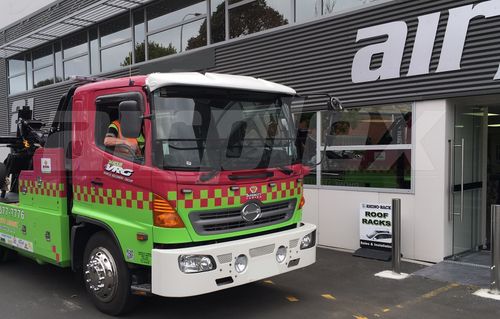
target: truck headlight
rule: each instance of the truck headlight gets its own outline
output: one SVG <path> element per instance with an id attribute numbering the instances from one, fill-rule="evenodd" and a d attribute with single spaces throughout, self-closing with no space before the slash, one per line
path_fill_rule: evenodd
<path id="1" fill-rule="evenodd" d="M 316 242 L 316 231 L 313 232 L 303 237 L 301 241 L 300 248 L 302 250 L 304 250 L 315 246 Z"/>
<path id="2" fill-rule="evenodd" d="M 209 271 L 213 270 L 217 267 L 215 261 L 212 256 L 204 255 L 181 255 L 178 259 L 179 266 L 180 270 L 184 273 L 197 273 Z"/>

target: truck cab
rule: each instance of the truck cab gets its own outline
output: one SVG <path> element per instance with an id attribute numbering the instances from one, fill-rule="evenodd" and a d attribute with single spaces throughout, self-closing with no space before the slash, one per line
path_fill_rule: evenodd
<path id="1" fill-rule="evenodd" d="M 83 272 L 85 285 L 95 305 L 103 312 L 116 315 L 130 309 L 134 295 L 153 294 L 166 297 L 183 297 L 203 294 L 259 280 L 311 265 L 316 260 L 316 226 L 302 222 L 303 194 L 303 178 L 308 171 L 298 154 L 291 105 L 296 92 L 291 88 L 256 78 L 206 73 L 158 73 L 149 75 L 95 82 L 75 87 L 62 99 L 45 143 L 33 149 L 32 161 L 18 176 L 18 201 L 0 203 L 0 251 L 15 251 L 34 259 Z M 113 131 L 116 143 L 110 145 L 105 141 Z"/>

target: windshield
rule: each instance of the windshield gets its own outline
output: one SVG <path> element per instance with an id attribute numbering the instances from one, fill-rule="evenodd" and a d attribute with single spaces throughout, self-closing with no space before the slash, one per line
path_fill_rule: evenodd
<path id="1" fill-rule="evenodd" d="M 263 168 L 282 168 L 296 162 L 295 133 L 289 106 L 285 97 L 272 94 L 241 92 L 214 89 L 188 88 L 182 89 L 162 88 L 153 92 L 154 126 L 154 157 L 157 166 L 167 169 L 182 170 L 241 170 Z"/>

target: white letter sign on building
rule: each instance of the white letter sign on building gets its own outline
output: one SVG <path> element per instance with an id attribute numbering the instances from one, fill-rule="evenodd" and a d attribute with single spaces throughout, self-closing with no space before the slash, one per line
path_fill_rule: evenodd
<path id="1" fill-rule="evenodd" d="M 352 68 L 352 79 L 354 83 L 369 82 L 381 79 L 400 78 L 400 69 L 406 41 L 407 33 L 407 26 L 405 22 L 393 22 L 385 24 L 358 30 L 357 41 L 386 35 L 388 39 L 384 42 L 367 46 L 358 51 L 355 56 Z M 370 67 L 373 55 L 383 53 L 383 58 L 381 66 L 373 71 Z"/>
<path id="2" fill-rule="evenodd" d="M 358 30 L 357 41 L 382 37 L 388 38 L 384 42 L 368 45 L 357 52 L 354 58 L 351 75 L 353 83 L 362 83 L 401 77 L 401 65 L 404 49 L 407 43 L 407 24 L 403 21 L 399 21 L 366 28 Z M 460 70 L 462 58 L 470 22 L 473 18 L 487 18 L 500 16 L 500 0 L 492 0 L 473 5 L 473 4 L 450 9 L 442 48 L 436 73 Z M 419 21 L 411 58 L 409 70 L 406 76 L 429 74 L 431 60 L 441 13 L 438 12 L 418 17 Z M 370 68 L 373 56 L 377 54 L 383 54 L 381 66 L 374 70 Z M 500 66 L 493 79 L 500 79 Z"/>

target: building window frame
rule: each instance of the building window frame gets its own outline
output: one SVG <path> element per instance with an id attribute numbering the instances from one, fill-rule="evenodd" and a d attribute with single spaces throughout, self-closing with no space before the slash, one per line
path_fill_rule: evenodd
<path id="1" fill-rule="evenodd" d="M 72 33 L 55 40 L 49 41 L 42 45 L 47 45 L 52 44 L 54 60 L 52 66 L 54 69 L 54 83 L 48 85 L 55 85 L 67 81 L 65 63 L 71 60 L 88 56 L 87 74 L 93 74 L 104 73 L 102 70 L 102 50 L 108 49 L 114 46 L 120 45 L 131 40 L 131 45 L 132 63 L 126 67 L 149 61 L 149 50 L 148 46 L 149 36 L 181 26 L 185 26 L 194 22 L 205 19 L 206 21 L 206 43 L 203 47 L 214 45 L 212 38 L 212 0 L 204 0 L 206 7 L 205 13 L 190 18 L 179 22 L 170 24 L 153 30 L 149 30 L 147 8 L 153 5 L 153 3 L 148 3 L 124 13 L 109 18 L 103 21 L 81 29 Z M 274 30 L 293 26 L 299 24 L 307 23 L 321 19 L 327 16 L 333 16 L 389 2 L 395 0 L 379 0 L 362 3 L 351 8 L 335 11 L 330 14 L 324 12 L 325 0 L 319 0 L 321 3 L 321 11 L 319 15 L 313 19 L 297 22 L 297 0 L 288 0 L 290 3 L 290 16 L 288 24 L 271 28 L 246 35 L 242 35 L 241 38 L 245 38 L 249 36 L 261 35 Z M 130 39 L 120 42 L 101 47 L 100 29 L 99 25 L 128 14 L 130 21 Z M 25 55 L 31 55 L 33 51 L 41 47 L 36 47 L 19 53 L 25 56 L 25 72 L 12 75 L 8 74 L 8 95 L 15 95 L 34 89 L 34 72 L 41 68 L 28 68 L 27 63 L 32 63 L 32 59 L 28 62 Z M 134 14 L 139 12 L 144 15 L 144 26 L 145 56 L 144 61 L 136 62 L 134 23 Z M 87 37 L 87 52 L 75 55 L 69 57 L 65 56 L 64 40 L 70 37 L 77 36 L 79 32 L 86 33 Z M 90 30 L 95 27 L 98 33 L 99 59 L 99 73 L 92 73 L 92 59 L 90 47 Z M 230 38 L 230 23 L 229 18 L 230 10 L 257 1 L 255 0 L 242 0 L 229 5 L 229 0 L 223 0 L 225 7 L 225 41 L 236 40 Z M 10 86 L 10 78 L 25 75 L 26 89 L 11 94 Z M 61 80 L 57 81 L 59 72 L 58 67 L 59 62 L 55 60 L 56 51 L 55 44 L 59 45 L 62 58 L 62 64 L 61 68 L 62 76 Z M 184 48 L 175 54 L 179 54 L 185 52 Z"/>
<path id="2" fill-rule="evenodd" d="M 146 51 L 145 61 L 153 60 L 155 59 L 149 59 L 149 54 L 148 50 L 149 44 L 149 38 L 160 33 L 180 27 L 182 28 L 191 23 L 205 19 L 207 24 L 207 43 L 205 47 L 210 44 L 210 33 L 211 27 L 209 26 L 210 20 L 208 16 L 211 14 L 211 0 L 203 0 L 206 4 L 206 8 L 207 12 L 196 16 L 192 16 L 192 17 L 188 19 L 184 19 L 178 22 L 172 23 L 162 27 L 150 31 L 148 24 L 149 20 L 147 16 L 147 7 L 144 8 L 145 20 L 145 53 Z M 187 50 L 181 46 L 181 50 L 177 54 L 183 53 Z M 194 13 L 189 13 L 183 18 L 185 18 L 189 15 L 194 15 Z M 182 45 L 183 38 L 179 38 Z"/>
<path id="3" fill-rule="evenodd" d="M 253 33 L 239 36 L 231 38 L 230 32 L 231 28 L 230 23 L 230 16 L 231 10 L 258 1 L 256 0 L 241 0 L 233 4 L 229 4 L 229 0 L 225 0 L 225 25 L 226 41 L 239 38 L 248 36 L 253 34 L 257 34 L 280 27 L 293 25 L 296 23 L 295 14 L 296 0 L 288 0 L 290 7 L 291 17 L 291 21 L 286 24 L 279 26 L 273 27 L 268 29 Z"/>
<path id="4" fill-rule="evenodd" d="M 27 66 L 26 63 L 27 63 L 26 58 L 26 52 L 21 52 L 20 55 L 22 55 L 23 59 L 23 64 L 24 68 L 22 72 L 19 72 L 11 75 L 10 72 L 9 62 L 7 59 L 6 64 L 7 77 L 8 87 L 8 92 L 10 96 L 11 92 L 11 79 L 13 79 L 19 77 L 24 76 L 24 80 L 25 84 L 24 90 L 22 90 L 18 92 L 12 93 L 14 94 L 18 94 L 26 91 L 28 86 Z"/>
<path id="5" fill-rule="evenodd" d="M 47 63 L 40 66 L 35 67 L 34 59 L 33 56 L 33 52 L 37 50 L 31 50 L 32 75 L 31 78 L 33 82 L 32 84 L 32 88 L 34 89 L 54 84 L 56 83 L 56 77 L 55 56 L 55 42 L 50 43 L 51 51 L 51 57 L 50 62 L 47 62 Z M 35 79 L 35 75 L 36 71 L 42 70 L 48 68 L 52 66 L 52 83 L 36 87 Z M 38 49 L 43 48 L 42 46 Z M 29 87 L 30 83 L 28 83 Z"/>
<path id="6" fill-rule="evenodd" d="M 321 164 L 315 167 L 316 173 L 316 184 L 306 184 L 303 186 L 307 189 L 318 189 L 342 191 L 359 192 L 401 194 L 415 194 L 415 180 L 416 176 L 415 171 L 416 122 L 416 101 L 408 102 L 411 107 L 412 112 L 411 119 L 412 123 L 411 130 L 411 144 L 374 145 L 346 146 L 341 146 L 329 147 L 341 150 L 355 150 L 359 151 L 382 150 L 409 150 L 411 153 L 411 157 L 410 161 L 411 169 L 410 176 L 411 180 L 409 189 L 389 188 L 341 186 L 322 185 L 322 166 Z M 316 136 L 316 140 L 322 142 L 323 138 L 322 133 L 323 129 L 322 124 L 323 112 L 319 111 L 316 111 L 316 124 L 317 129 Z M 323 150 L 323 146 L 322 143 L 316 143 L 316 154 L 318 159 Z M 362 106 L 351 107 L 353 108 L 361 108 L 369 106 L 367 104 Z M 305 108 L 304 113 L 310 113 Z"/>

